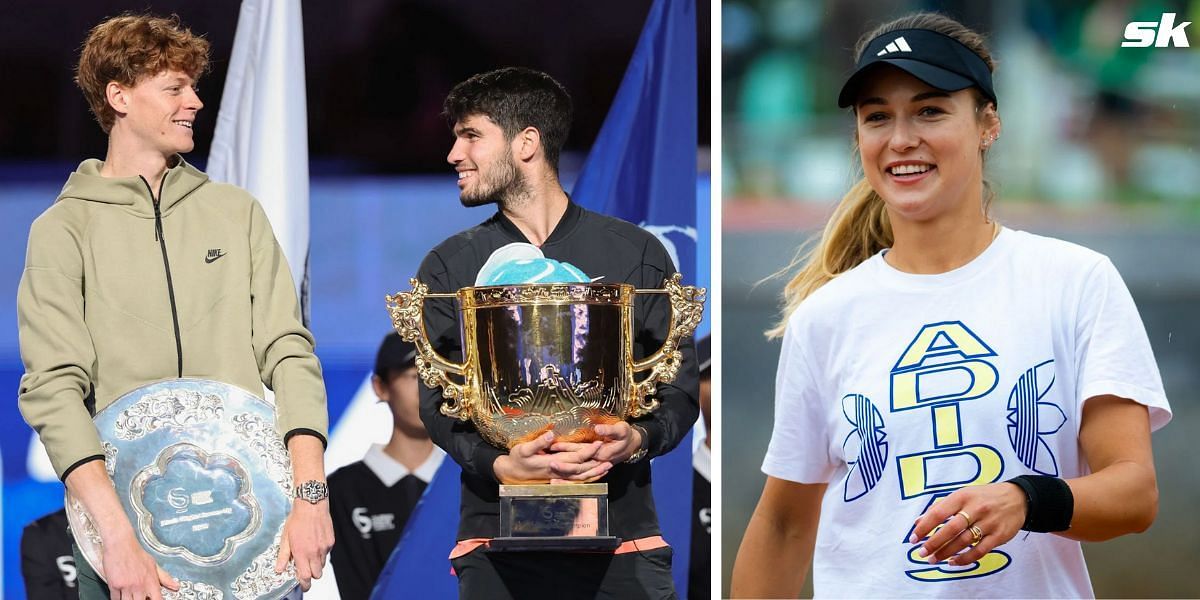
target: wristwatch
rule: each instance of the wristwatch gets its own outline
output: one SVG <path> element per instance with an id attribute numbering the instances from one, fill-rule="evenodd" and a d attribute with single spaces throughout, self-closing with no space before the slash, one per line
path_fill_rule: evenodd
<path id="1" fill-rule="evenodd" d="M 297 499 L 302 499 L 312 504 L 315 504 L 329 497 L 328 486 L 326 482 L 314 480 L 309 480 L 295 486 L 294 491 L 294 497 Z"/>
<path id="2" fill-rule="evenodd" d="M 639 449 L 632 454 L 625 462 L 631 464 L 637 463 L 644 459 L 648 452 L 649 438 L 647 431 L 639 425 L 631 425 L 631 428 L 635 429 L 640 433 L 641 439 L 641 443 Z"/>

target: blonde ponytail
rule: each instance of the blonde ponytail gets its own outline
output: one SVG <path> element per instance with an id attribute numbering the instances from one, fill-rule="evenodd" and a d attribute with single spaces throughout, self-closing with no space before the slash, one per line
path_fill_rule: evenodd
<path id="1" fill-rule="evenodd" d="M 883 200 L 864 178 L 851 188 L 838 205 L 820 237 L 815 244 L 810 241 L 802 245 L 792 263 L 777 274 L 781 275 L 793 270 L 799 265 L 803 265 L 784 288 L 784 308 L 781 320 L 771 329 L 766 332 L 768 338 L 782 337 L 789 318 L 805 298 L 835 277 L 853 268 L 881 250 L 893 244 L 893 234 Z"/>

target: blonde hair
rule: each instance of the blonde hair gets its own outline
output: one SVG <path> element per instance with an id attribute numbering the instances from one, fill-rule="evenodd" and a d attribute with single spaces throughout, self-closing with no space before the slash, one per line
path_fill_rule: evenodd
<path id="1" fill-rule="evenodd" d="M 804 243 L 791 263 L 775 275 L 780 276 L 800 268 L 783 289 L 783 315 L 776 325 L 765 332 L 768 338 L 781 337 L 785 331 L 788 319 L 808 296 L 839 275 L 855 267 L 882 250 L 891 246 L 894 240 L 890 222 L 883 200 L 863 176 L 845 195 L 834 210 L 820 237 Z M 920 12 L 894 20 L 879 26 L 860 37 L 855 50 L 856 62 L 870 41 L 888 32 L 904 29 L 926 29 L 952 37 L 980 56 L 992 72 L 996 66 L 982 36 L 947 16 L 938 13 Z M 995 193 L 985 178 L 983 207 L 985 215 Z M 976 95 L 977 115 L 991 102 L 976 88 L 972 88 Z"/>

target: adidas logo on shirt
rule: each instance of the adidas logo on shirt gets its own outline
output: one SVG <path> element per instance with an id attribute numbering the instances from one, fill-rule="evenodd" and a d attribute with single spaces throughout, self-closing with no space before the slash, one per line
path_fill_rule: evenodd
<path id="1" fill-rule="evenodd" d="M 912 50 L 903 36 L 898 37 L 877 53 L 877 56 L 881 56 L 892 53 L 899 52 L 912 52 Z"/>

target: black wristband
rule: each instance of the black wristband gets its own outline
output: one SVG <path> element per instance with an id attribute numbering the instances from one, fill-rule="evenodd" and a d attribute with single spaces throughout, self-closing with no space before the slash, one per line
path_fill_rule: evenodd
<path id="1" fill-rule="evenodd" d="M 1007 481 L 1020 487 L 1027 497 L 1027 514 L 1022 529 L 1031 532 L 1057 532 L 1069 529 L 1073 515 L 1074 501 L 1070 488 L 1063 479 L 1040 475 L 1022 475 Z"/>

